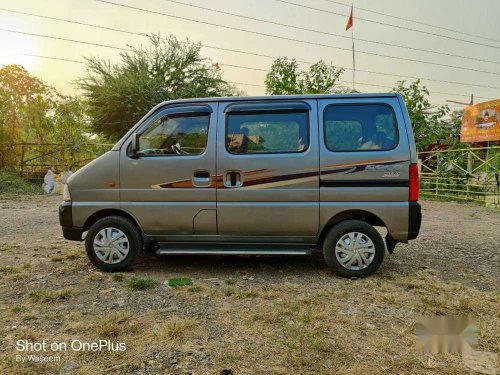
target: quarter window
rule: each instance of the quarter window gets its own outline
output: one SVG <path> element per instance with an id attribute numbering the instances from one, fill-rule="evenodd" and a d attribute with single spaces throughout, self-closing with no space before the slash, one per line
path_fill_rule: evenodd
<path id="1" fill-rule="evenodd" d="M 275 153 L 296 153 L 305 151 L 309 145 L 309 129 L 308 112 L 304 111 L 296 112 L 286 111 L 284 112 L 271 112 L 237 113 L 227 115 L 226 140 L 226 147 L 228 151 L 234 154 L 252 154 Z"/>
<path id="2" fill-rule="evenodd" d="M 361 104 L 359 105 L 332 105 L 327 107 L 324 112 L 324 125 L 325 143 L 327 148 L 332 151 L 377 151 L 394 149 L 398 143 L 397 121 L 393 110 L 390 106 L 382 104 Z"/>
<path id="3" fill-rule="evenodd" d="M 190 113 L 188 114 L 170 114 L 159 117 L 140 137 L 139 150 L 139 155 L 197 155 L 203 153 L 206 147 L 210 115 L 205 113 Z"/>

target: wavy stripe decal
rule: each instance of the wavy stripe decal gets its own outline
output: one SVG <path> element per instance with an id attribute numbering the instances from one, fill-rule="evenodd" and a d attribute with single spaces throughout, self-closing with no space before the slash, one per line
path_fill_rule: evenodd
<path id="1" fill-rule="evenodd" d="M 312 182 L 318 177 L 335 174 L 341 174 L 346 175 L 365 170 L 370 165 L 392 165 L 409 161 L 407 160 L 399 160 L 395 161 L 391 160 L 384 161 L 370 160 L 362 163 L 351 163 L 321 166 L 320 170 L 314 169 L 310 169 L 297 173 L 277 175 L 272 175 L 274 169 L 262 169 L 246 171 L 242 171 L 244 184 L 241 188 L 264 188 L 289 185 L 307 182 Z M 200 187 L 193 185 L 192 179 L 179 180 L 152 185 L 151 188 L 158 189 L 171 189 L 194 188 L 200 189 L 205 188 L 216 188 L 223 189 L 228 188 L 223 184 L 223 175 L 212 175 L 211 184 L 206 187 Z"/>

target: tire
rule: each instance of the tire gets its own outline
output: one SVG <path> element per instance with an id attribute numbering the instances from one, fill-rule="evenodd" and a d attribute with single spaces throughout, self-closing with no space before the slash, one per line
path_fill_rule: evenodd
<path id="1" fill-rule="evenodd" d="M 359 220 L 346 220 L 332 227 L 325 238 L 323 245 L 323 253 L 325 261 L 333 272 L 342 277 L 365 277 L 375 273 L 382 263 L 385 253 L 385 247 L 383 239 L 377 230 L 371 225 Z M 343 259 L 344 266 L 338 258 Z M 352 246 L 356 246 L 356 250 L 353 250 Z M 351 239 L 355 239 L 354 243 Z"/>
<path id="2" fill-rule="evenodd" d="M 138 259 L 142 249 L 142 239 L 140 231 L 133 222 L 126 218 L 119 216 L 111 216 L 100 219 L 92 225 L 87 234 L 85 241 L 85 245 L 88 258 L 96 267 L 104 271 L 111 272 L 123 271 L 129 269 Z"/>

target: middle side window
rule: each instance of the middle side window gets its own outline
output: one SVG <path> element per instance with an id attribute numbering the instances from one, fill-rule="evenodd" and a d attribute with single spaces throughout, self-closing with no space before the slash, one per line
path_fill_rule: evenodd
<path id="1" fill-rule="evenodd" d="M 254 154 L 277 153 L 297 153 L 305 151 L 309 146 L 309 118 L 307 111 L 291 111 L 275 112 L 277 111 L 263 112 L 245 112 L 241 113 L 227 114 L 226 125 L 226 147 L 229 152 L 235 154 Z"/>

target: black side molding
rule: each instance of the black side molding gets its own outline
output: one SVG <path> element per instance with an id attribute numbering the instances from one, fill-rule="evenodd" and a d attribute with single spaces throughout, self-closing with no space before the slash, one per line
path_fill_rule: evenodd
<path id="1" fill-rule="evenodd" d="M 409 180 L 391 179 L 373 179 L 371 180 L 320 180 L 320 187 L 409 187 Z"/>
<path id="2" fill-rule="evenodd" d="M 413 240 L 418 236 L 421 225 L 422 217 L 420 204 L 417 202 L 409 202 L 409 212 L 408 235 L 408 240 Z"/>

